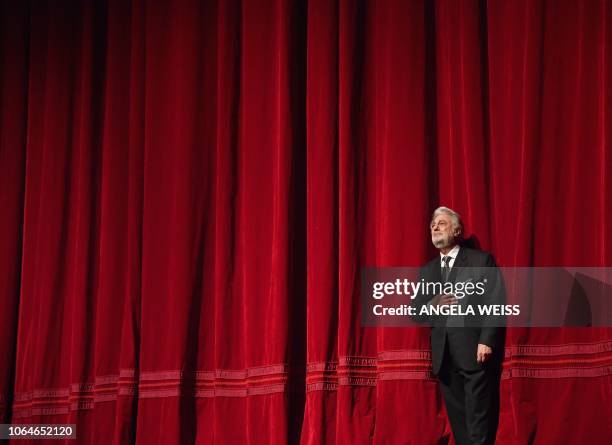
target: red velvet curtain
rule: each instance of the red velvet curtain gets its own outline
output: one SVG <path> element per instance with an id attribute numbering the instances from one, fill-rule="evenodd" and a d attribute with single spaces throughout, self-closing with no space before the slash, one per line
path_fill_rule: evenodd
<path id="1" fill-rule="evenodd" d="M 0 36 L 0 333 L 0 412 L 4 423 L 76 423 L 79 443 L 443 444 L 452 439 L 436 381 L 431 378 L 427 329 L 360 328 L 359 277 L 362 266 L 419 266 L 433 255 L 427 228 L 431 211 L 442 203 L 463 214 L 469 233 L 504 266 L 612 266 L 612 182 L 609 178 L 612 134 L 612 4 L 604 1 L 285 1 L 107 1 L 2 1 Z M 508 333 L 503 376 L 499 444 L 592 444 L 610 440 L 612 405 L 612 329 L 514 329 Z"/>

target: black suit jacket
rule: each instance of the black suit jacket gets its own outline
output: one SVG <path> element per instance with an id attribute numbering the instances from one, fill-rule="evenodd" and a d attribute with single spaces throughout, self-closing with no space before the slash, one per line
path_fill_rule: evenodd
<path id="1" fill-rule="evenodd" d="M 447 326 L 447 317 L 439 316 L 434 319 L 420 317 L 420 321 L 427 321 L 432 324 L 431 335 L 432 365 L 434 374 L 438 375 L 440 371 L 448 341 L 447 336 L 452 336 L 452 354 L 459 367 L 466 370 L 480 369 L 483 365 L 477 363 L 476 356 L 478 343 L 485 344 L 493 349 L 493 355 L 486 365 L 490 366 L 494 363 L 500 363 L 503 357 L 504 339 L 505 331 L 503 327 L 499 327 L 500 319 L 481 317 L 467 318 L 461 321 L 463 327 Z M 466 281 L 466 274 L 475 281 L 487 277 L 487 285 L 485 294 L 476 298 L 472 297 L 471 304 L 503 304 L 505 300 L 505 294 L 502 280 L 492 255 L 488 253 L 464 247 L 460 247 L 458 255 L 454 262 L 448 282 Z M 440 257 L 438 256 L 422 267 L 420 272 L 421 278 L 428 282 L 442 282 Z M 422 305 L 427 304 L 434 295 L 419 295 L 415 300 L 418 311 Z"/>

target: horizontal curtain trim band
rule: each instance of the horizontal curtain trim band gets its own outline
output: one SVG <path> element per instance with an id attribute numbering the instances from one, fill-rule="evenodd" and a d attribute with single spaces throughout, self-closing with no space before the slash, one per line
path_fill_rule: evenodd
<path id="1" fill-rule="evenodd" d="M 290 381 L 291 371 L 300 376 L 300 368 L 286 364 L 277 364 L 242 369 L 223 369 L 189 372 L 182 370 L 146 371 L 139 374 L 133 369 L 121 369 L 117 375 L 96 376 L 95 383 L 74 383 L 65 388 L 41 389 L 15 394 L 13 408 L 15 418 L 36 415 L 62 414 L 77 409 L 90 409 L 97 403 L 117 400 L 121 396 L 146 399 L 183 396 L 187 395 L 199 398 L 224 397 L 244 397 L 287 392 L 297 385 Z M 380 352 L 377 357 L 341 356 L 338 361 L 312 362 L 307 365 L 304 382 L 306 392 L 321 391 L 335 391 L 344 386 L 375 387 L 379 381 L 410 380 L 431 380 L 430 350 L 390 350 Z M 540 379 L 604 377 L 612 374 L 612 340 L 594 343 L 576 343 L 561 345 L 523 345 L 506 347 L 502 378 L 536 378 Z"/>

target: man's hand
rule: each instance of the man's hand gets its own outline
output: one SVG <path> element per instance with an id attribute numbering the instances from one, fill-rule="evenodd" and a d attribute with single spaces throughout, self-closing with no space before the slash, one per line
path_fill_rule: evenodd
<path id="1" fill-rule="evenodd" d="M 436 296 L 431 300 L 431 304 L 435 306 L 458 304 L 458 300 L 455 298 L 453 294 L 441 294 Z"/>
<path id="2" fill-rule="evenodd" d="M 492 348 L 486 345 L 482 344 L 478 344 L 477 351 L 477 362 L 479 363 L 483 363 L 489 359 L 492 354 Z"/>

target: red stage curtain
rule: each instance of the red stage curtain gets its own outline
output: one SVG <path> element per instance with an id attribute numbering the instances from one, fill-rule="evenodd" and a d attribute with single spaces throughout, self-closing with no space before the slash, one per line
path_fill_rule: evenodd
<path id="1" fill-rule="evenodd" d="M 441 203 L 459 211 L 482 248 L 493 252 L 502 266 L 612 266 L 610 147 L 612 124 L 612 4 L 604 1 L 328 1 L 245 0 L 241 2 L 111 0 L 107 2 L 2 1 L 0 32 L 0 326 L 0 409 L 3 423 L 76 423 L 80 443 L 197 444 L 441 444 L 449 441 L 449 427 L 435 380 L 431 379 L 427 329 L 361 329 L 358 298 L 362 266 L 419 265 L 434 255 L 427 230 L 431 211 Z M 594 444 L 611 437 L 612 329 L 514 329 L 507 338 L 498 444 Z"/>

